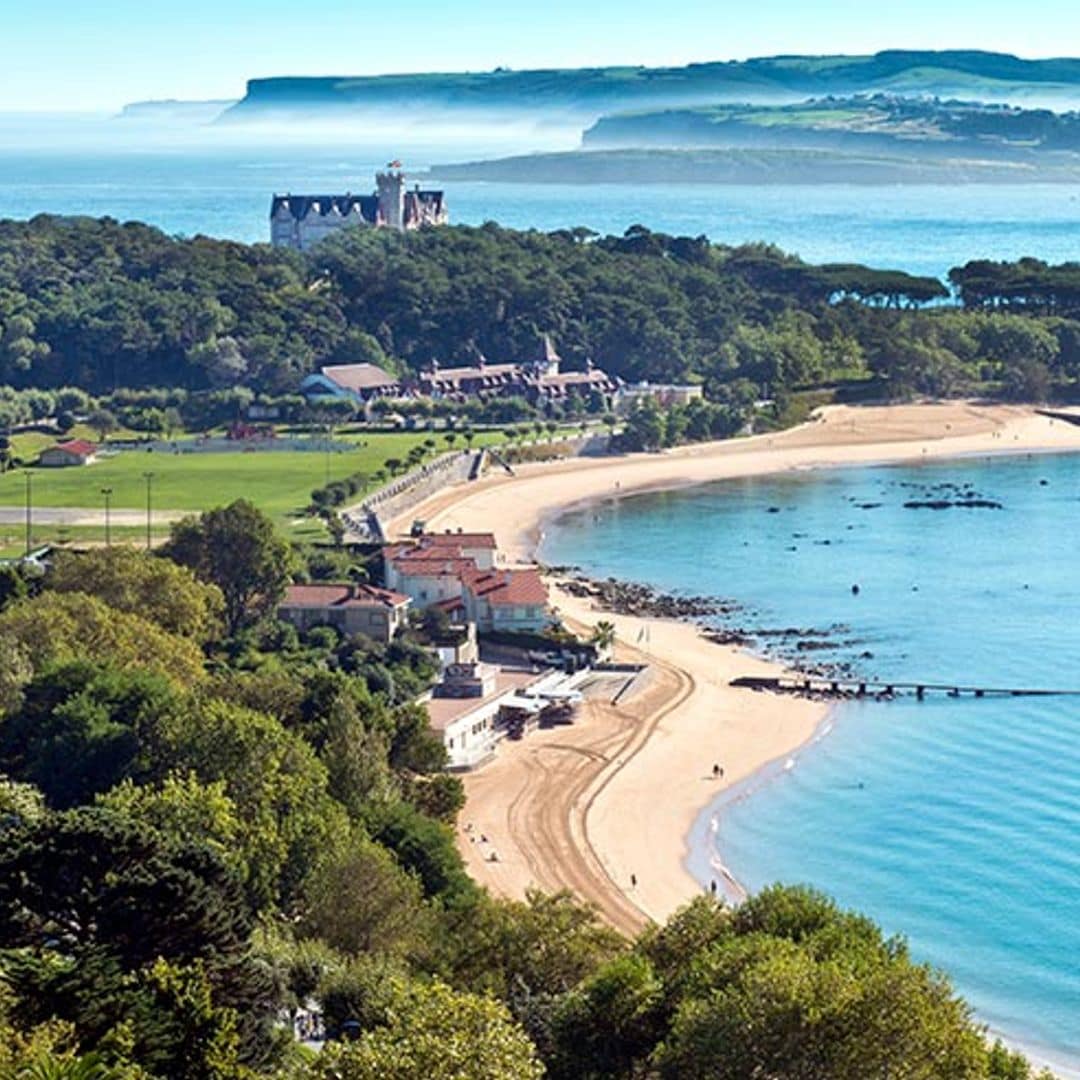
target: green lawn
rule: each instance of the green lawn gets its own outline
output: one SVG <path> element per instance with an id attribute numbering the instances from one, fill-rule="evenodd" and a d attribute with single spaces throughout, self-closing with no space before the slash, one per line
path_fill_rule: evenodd
<path id="1" fill-rule="evenodd" d="M 313 489 L 357 473 L 375 475 L 389 458 L 405 462 L 412 447 L 434 440 L 436 454 L 449 448 L 441 432 L 371 433 L 359 431 L 339 434 L 335 441 L 355 444 L 355 449 L 330 452 L 262 451 L 255 450 L 220 453 L 178 453 L 125 450 L 85 467 L 19 469 L 0 475 L 0 505 L 22 507 L 25 497 L 25 474 L 32 476 L 33 505 L 38 508 L 75 508 L 104 511 L 103 488 L 110 488 L 112 509 L 144 512 L 146 504 L 146 472 L 152 472 L 152 504 L 154 511 L 200 511 L 246 497 L 274 518 L 297 541 L 324 540 L 327 534 L 323 521 L 303 515 Z M 104 542 L 104 530 L 94 526 L 68 527 L 33 523 L 34 542 Z M 19 554 L 24 544 L 22 525 L 0 526 L 0 555 Z M 54 440 L 37 436 L 21 436 L 17 452 L 29 458 Z M 506 438 L 502 430 L 488 430 L 475 433 L 474 447 L 505 444 Z M 114 523 L 113 534 L 115 541 L 139 542 L 143 534 L 136 528 L 127 529 Z M 565 428 L 554 434 L 555 439 L 578 433 L 576 428 Z M 454 449 L 464 449 L 465 441 L 459 436 Z M 164 531 L 165 523 L 158 521 L 154 532 Z"/>
<path id="2" fill-rule="evenodd" d="M 25 489 L 24 472 L 32 474 L 34 506 L 96 508 L 105 505 L 101 489 L 111 487 L 113 509 L 144 509 L 146 490 L 145 472 L 152 472 L 152 502 L 160 510 L 201 510 L 244 497 L 279 519 L 300 514 L 309 501 L 311 491 L 330 480 L 342 479 L 354 473 L 374 474 L 392 457 L 405 462 L 411 448 L 433 437 L 439 453 L 447 448 L 439 433 L 414 432 L 362 435 L 355 450 L 330 452 L 244 451 L 225 453 L 169 453 L 128 450 L 85 467 L 61 468 L 33 467 L 0 475 L 0 505 L 23 505 Z M 502 433 L 477 433 L 476 446 L 502 441 Z"/>
<path id="3" fill-rule="evenodd" d="M 74 526 L 39 524 L 35 522 L 32 529 L 31 547 L 35 548 L 47 544 L 63 547 L 70 545 L 75 547 L 105 545 L 105 531 L 103 527 L 93 526 Z M 0 525 L 0 558 L 10 558 L 22 556 L 25 552 L 25 531 L 22 525 Z M 111 542 L 116 545 L 122 544 L 140 546 L 145 544 L 145 527 L 113 526 L 110 530 Z M 151 542 L 155 546 L 167 538 L 168 532 L 158 529 L 152 531 Z"/>

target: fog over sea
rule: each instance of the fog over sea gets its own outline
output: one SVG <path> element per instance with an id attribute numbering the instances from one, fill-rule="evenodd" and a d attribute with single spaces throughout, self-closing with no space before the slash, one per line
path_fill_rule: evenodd
<path id="1" fill-rule="evenodd" d="M 704 811 L 693 831 L 691 869 L 703 884 L 721 878 L 721 864 L 751 891 L 775 881 L 812 883 L 908 938 L 915 957 L 944 967 L 990 1027 L 1070 1077 L 1080 1072 L 1080 697 L 954 699 L 937 694 L 924 701 L 846 703 L 835 708 L 819 739 Z M 917 467 L 857 468 L 719 483 L 685 491 L 635 496 L 570 513 L 549 528 L 542 555 L 549 564 L 577 564 L 593 575 L 644 581 L 666 590 L 734 597 L 748 607 L 731 622 L 748 628 L 812 628 L 829 647 L 802 653 L 806 663 L 848 662 L 862 676 L 991 687 L 1080 688 L 1080 559 L 1080 455 L 954 461 Z M 965 488 L 1003 509 L 909 509 L 904 502 L 953 498 Z M 702 747 L 702 762 L 723 761 L 722 716 L 715 746 Z"/>
<path id="2" fill-rule="evenodd" d="M 414 131 L 362 132 L 298 142 L 295 131 L 254 133 L 216 126 L 196 129 L 105 118 L 0 116 L 0 218 L 25 218 L 41 213 L 108 215 L 123 220 L 143 220 L 176 235 L 202 234 L 248 242 L 267 241 L 269 200 L 273 192 L 326 194 L 371 191 L 375 169 L 394 156 L 417 171 L 436 164 L 575 146 L 576 132 L 517 130 L 505 124 L 426 141 Z M 853 261 L 939 276 L 972 258 L 1012 259 L 1028 254 L 1054 262 L 1076 258 L 1080 250 L 1080 189 L 1066 185 L 946 185 L 924 186 L 566 185 L 457 182 L 445 185 L 452 222 L 472 224 L 493 220 L 510 227 L 548 230 L 583 225 L 604 233 L 621 233 L 633 223 L 673 234 L 704 235 L 722 243 L 769 241 L 812 262 Z"/>

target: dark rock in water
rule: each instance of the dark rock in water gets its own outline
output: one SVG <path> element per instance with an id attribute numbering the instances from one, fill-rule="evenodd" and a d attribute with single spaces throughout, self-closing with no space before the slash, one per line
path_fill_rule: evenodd
<path id="1" fill-rule="evenodd" d="M 883 504 L 879 502 L 869 502 L 867 503 L 861 503 L 857 504 L 857 508 L 864 510 L 870 510 L 880 508 Z"/>
<path id="2" fill-rule="evenodd" d="M 772 514 L 779 513 L 782 508 L 773 506 L 768 508 L 766 512 Z"/>
<path id="3" fill-rule="evenodd" d="M 571 595 L 592 600 L 597 608 L 618 614 L 679 619 L 690 619 L 733 615 L 742 609 L 735 602 L 707 596 L 682 596 L 662 593 L 647 585 L 610 578 L 601 582 L 579 578 L 560 583 Z"/>
<path id="4" fill-rule="evenodd" d="M 934 499 L 912 500 L 907 501 L 902 505 L 907 509 L 928 509 L 938 511 L 954 508 L 971 509 L 989 509 L 1000 510 L 1004 509 L 1003 504 L 994 500 L 979 498 L 965 498 L 956 499 Z"/>
<path id="5" fill-rule="evenodd" d="M 730 630 L 716 629 L 705 630 L 703 636 L 712 642 L 720 645 L 737 646 L 745 646 L 752 643 L 752 638 L 740 630 L 734 629 Z"/>

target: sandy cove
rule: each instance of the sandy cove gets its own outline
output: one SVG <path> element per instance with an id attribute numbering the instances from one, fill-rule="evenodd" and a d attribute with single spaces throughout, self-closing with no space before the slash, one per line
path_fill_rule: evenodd
<path id="1" fill-rule="evenodd" d="M 807 743 L 828 711 L 821 703 L 734 689 L 728 683 L 738 675 L 778 673 L 779 667 L 739 649 L 710 643 L 690 623 L 597 613 L 585 601 L 556 590 L 553 600 L 569 623 L 585 630 L 604 617 L 615 623 L 622 657 L 647 660 L 652 672 L 643 685 L 616 705 L 591 701 L 573 726 L 533 733 L 520 742 L 503 742 L 494 761 L 465 778 L 467 800 L 458 841 L 472 874 L 497 894 L 520 898 L 529 887 L 568 888 L 593 903 L 615 926 L 632 933 L 650 919 L 661 921 L 703 888 L 687 871 L 688 835 L 700 811 L 721 791 Z M 542 538 L 543 521 L 572 505 L 631 493 L 754 475 L 864 464 L 914 462 L 952 456 L 1080 450 L 1080 427 L 1038 415 L 1027 407 L 960 403 L 869 408 L 829 407 L 811 422 L 782 433 L 679 448 L 668 452 L 527 466 L 440 493 L 391 525 L 391 533 L 404 533 L 414 517 L 426 520 L 430 529 L 491 530 L 507 563 L 531 561 Z M 722 781 L 711 776 L 714 762 L 724 767 Z M 737 581 L 726 591 L 737 597 Z"/>

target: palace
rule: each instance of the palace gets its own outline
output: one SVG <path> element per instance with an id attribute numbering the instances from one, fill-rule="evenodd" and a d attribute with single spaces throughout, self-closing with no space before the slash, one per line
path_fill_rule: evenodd
<path id="1" fill-rule="evenodd" d="M 300 393 L 309 398 L 328 397 L 350 399 L 360 404 L 379 398 L 424 398 L 455 401 L 484 400 L 519 395 L 536 407 L 574 397 L 587 398 L 596 393 L 606 399 L 614 397 L 622 382 L 587 362 L 584 370 L 563 370 L 562 362 L 548 335 L 542 335 L 533 358 L 523 361 L 491 363 L 474 346 L 466 364 L 443 367 L 433 361 L 417 374 L 399 379 L 374 364 L 330 365 L 304 378 L 299 387 Z"/>
<path id="2" fill-rule="evenodd" d="M 390 162 L 387 171 L 376 174 L 376 192 L 369 196 L 353 195 L 274 195 L 270 212 L 272 246 L 307 251 L 328 236 L 345 227 L 360 226 L 390 228 L 402 231 L 448 223 L 448 214 L 443 191 L 422 190 L 417 186 L 410 190 L 406 189 L 406 178 L 399 162 Z"/>

